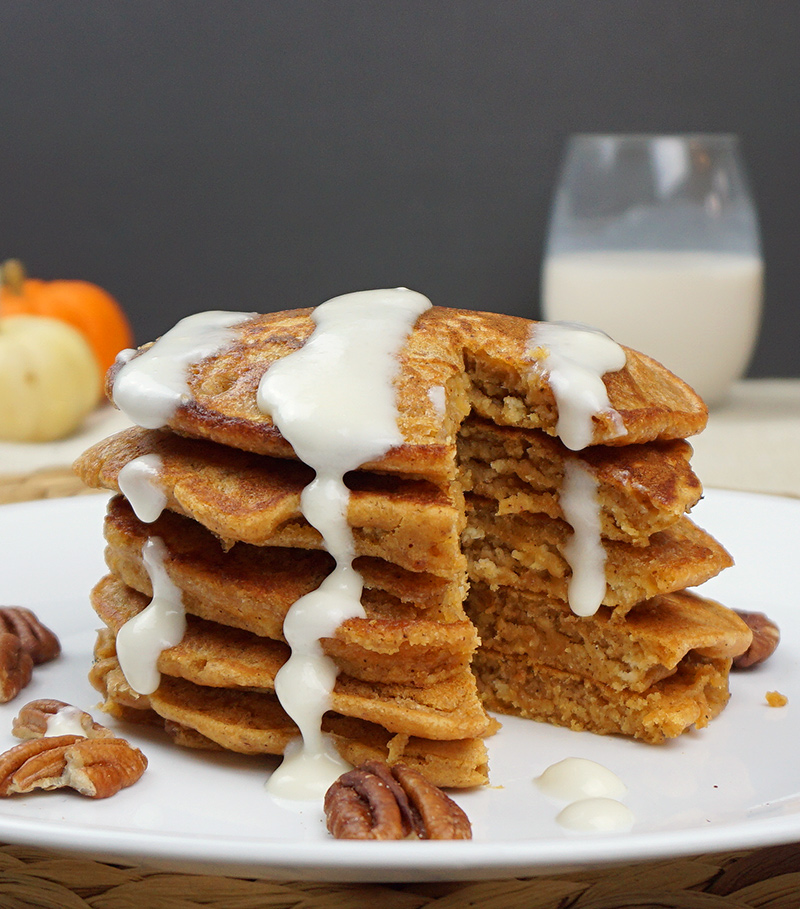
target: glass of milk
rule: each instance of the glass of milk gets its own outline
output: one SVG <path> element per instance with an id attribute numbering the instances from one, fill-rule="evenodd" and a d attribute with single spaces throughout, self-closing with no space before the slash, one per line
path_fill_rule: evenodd
<path id="1" fill-rule="evenodd" d="M 689 134 L 685 135 L 575 135 L 568 141 L 560 179 L 555 193 L 542 270 L 542 312 L 546 320 L 580 322 L 600 328 L 621 343 L 651 355 L 691 385 L 711 407 L 723 401 L 732 384 L 746 372 L 758 334 L 761 313 L 763 269 L 757 218 L 734 135 Z"/>

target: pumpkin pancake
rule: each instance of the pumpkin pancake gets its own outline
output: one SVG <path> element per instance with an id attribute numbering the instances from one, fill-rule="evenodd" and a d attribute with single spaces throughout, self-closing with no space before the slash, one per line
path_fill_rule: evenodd
<path id="1" fill-rule="evenodd" d="M 433 307 L 419 317 L 399 357 L 400 369 L 396 380 L 398 427 L 405 442 L 374 463 L 366 463 L 365 467 L 436 478 L 453 476 L 453 450 L 458 427 L 469 410 L 495 423 L 556 434 L 558 408 L 542 362 L 545 352 L 531 343 L 532 321 L 502 314 Z M 253 316 L 238 327 L 231 343 L 218 353 L 192 365 L 187 373 L 189 391 L 167 423 L 177 433 L 215 440 L 227 446 L 278 457 L 290 457 L 294 454 L 269 417 L 257 408 L 257 388 L 262 377 L 272 364 L 302 347 L 314 329 L 311 308 Z M 625 348 L 627 362 L 623 369 L 603 376 L 610 404 L 624 424 L 626 433 L 621 437 L 616 420 L 608 412 L 595 415 L 593 444 L 630 444 L 658 439 L 686 438 L 704 429 L 708 411 L 698 395 L 665 368 L 644 354 Z M 106 389 L 112 401 L 114 380 L 127 359 L 110 368 Z M 447 406 L 444 415 L 430 389 L 443 389 Z"/>
<path id="2" fill-rule="evenodd" d="M 163 565 L 168 576 L 181 590 L 184 607 L 189 614 L 283 642 L 282 624 L 289 607 L 301 596 L 317 588 L 331 568 L 329 556 L 322 552 L 258 547 L 241 543 L 226 552 L 209 532 L 195 522 L 166 511 L 152 526 L 138 522 L 124 498 L 116 496 L 110 503 L 105 523 L 106 561 L 116 577 L 149 598 L 154 591 L 141 554 L 148 537 L 157 535 L 167 549 Z M 382 561 L 363 559 L 356 562 L 368 586 L 362 597 L 366 617 L 350 619 L 339 626 L 334 637 L 322 639 L 323 651 L 336 660 L 341 669 L 359 679 L 423 684 L 440 681 L 464 667 L 477 645 L 477 635 L 463 612 L 460 594 L 443 585 L 441 579 L 411 576 Z"/>
<path id="3" fill-rule="evenodd" d="M 257 455 L 205 441 L 184 438 L 165 432 L 134 428 L 118 433 L 88 450 L 76 463 L 78 473 L 87 485 L 119 490 L 119 472 L 127 463 L 150 454 L 161 458 L 158 487 L 167 496 L 167 508 L 197 520 L 230 546 L 235 542 L 309 549 L 323 549 L 321 534 L 307 522 L 300 511 L 300 494 L 314 474 L 299 462 Z M 464 565 L 457 540 L 465 518 L 455 489 L 441 490 L 428 481 L 356 471 L 347 477 L 351 493 L 348 513 L 357 555 L 384 559 L 406 569 L 449 577 Z"/>
<path id="4" fill-rule="evenodd" d="M 497 729 L 485 708 L 605 734 L 617 732 L 654 744 L 705 724 L 726 705 L 731 659 L 750 643 L 746 626 L 723 606 L 686 592 L 732 564 L 726 549 L 686 516 L 702 495 L 686 439 L 705 427 L 707 408 L 689 387 L 648 356 L 622 348 L 624 365 L 602 375 L 600 386 L 608 400 L 588 414 L 588 446 L 573 451 L 558 438 L 565 405 L 551 373 L 547 336 L 536 323 L 514 317 L 434 307 L 421 313 L 397 355 L 394 388 L 400 442 L 346 474 L 346 517 L 356 569 L 363 581 L 362 617 L 347 618 L 317 641 L 339 671 L 323 726 L 347 761 L 371 756 L 415 765 L 439 785 L 468 786 L 487 781 L 486 737 Z M 240 318 L 220 346 L 188 363 L 184 387 L 159 429 L 131 428 L 93 447 L 76 462 L 76 470 L 88 485 L 113 490 L 104 529 L 109 576 L 97 583 L 92 601 L 104 622 L 91 679 L 117 716 L 157 722 L 180 744 L 278 755 L 298 732 L 272 691 L 276 672 L 289 656 L 283 625 L 293 604 L 325 583 L 335 568 L 319 531 L 304 517 L 301 495 L 314 476 L 258 403 L 258 385 L 275 363 L 303 348 L 316 328 L 310 309 Z M 143 611 L 156 586 L 143 552 L 154 537 L 162 543 L 159 570 L 176 590 L 187 615 L 187 634 L 157 660 L 162 683 L 152 693 L 135 693 L 127 682 L 115 652 L 115 634 Z M 596 614 L 579 617 L 568 606 L 571 582 L 584 570 L 573 543 L 588 525 L 605 592 Z M 164 497 L 164 511 L 147 524 L 126 475 L 146 461 L 153 473 L 148 492 Z M 110 399 L 124 370 L 152 347 L 121 357 L 106 377 Z"/>
<path id="5" fill-rule="evenodd" d="M 603 537 L 645 545 L 653 534 L 666 528 L 698 502 L 702 494 L 702 486 L 690 466 L 691 446 L 682 440 L 614 447 L 594 446 L 577 453 L 571 452 L 559 441 L 540 431 L 526 431 L 497 425 L 470 416 L 462 423 L 458 438 L 458 459 L 461 479 L 465 490 L 498 501 L 498 514 L 539 513 L 563 519 L 559 493 L 564 480 L 565 461 L 578 460 L 591 469 L 597 479 Z"/>
<path id="6" fill-rule="evenodd" d="M 160 724 L 177 743 L 186 747 L 216 750 L 229 750 L 252 755 L 280 755 L 299 732 L 273 693 L 203 686 L 184 679 L 165 675 L 157 691 L 145 697 L 133 692 L 127 684 L 114 652 L 112 635 L 100 634 L 95 651 L 95 662 L 90 675 L 91 682 L 104 696 L 103 708 L 109 713 L 127 721 Z M 488 781 L 488 763 L 485 743 L 481 737 L 462 739 L 431 739 L 389 732 L 381 725 L 329 711 L 323 719 L 323 730 L 332 734 L 336 748 L 345 760 L 355 765 L 373 759 L 394 762 L 401 761 L 424 773 L 436 786 L 466 788 L 484 784 Z"/>
<path id="7" fill-rule="evenodd" d="M 572 531 L 564 521 L 533 513 L 497 514 L 495 501 L 469 496 L 467 500 L 468 525 L 463 535 L 463 549 L 468 558 L 470 580 L 528 590 L 567 601 L 571 569 L 563 553 Z M 603 541 L 606 558 L 606 590 L 602 605 L 617 607 L 622 614 L 642 600 L 704 583 L 732 564 L 731 557 L 716 540 L 685 517 L 681 517 L 666 529 L 653 535 L 645 547 L 609 540 Z"/>
<path id="8" fill-rule="evenodd" d="M 660 744 L 693 728 L 700 729 L 721 712 L 729 700 L 728 677 L 731 661 L 722 659 L 686 659 L 675 673 L 640 692 L 608 687 L 591 679 L 532 662 L 527 654 L 511 654 L 484 647 L 476 656 L 474 666 L 481 696 L 490 710 L 599 734 L 623 734 L 650 744 Z"/>
<path id="9" fill-rule="evenodd" d="M 614 610 L 603 606 L 589 622 L 573 613 L 565 603 L 548 597 L 512 589 L 493 590 L 485 584 L 472 584 L 466 605 L 467 611 L 486 646 L 498 654 L 527 658 L 537 664 L 580 676 L 614 690 L 644 692 L 654 684 L 679 672 L 683 664 L 700 659 L 728 661 L 746 649 L 752 637 L 750 629 L 737 614 L 716 602 L 685 591 L 660 596 L 640 603 L 620 619 Z"/>
<path id="10" fill-rule="evenodd" d="M 339 672 L 330 707 L 338 713 L 378 723 L 391 732 L 445 739 L 458 739 L 485 735 L 493 726 L 476 697 L 468 667 L 462 663 L 461 673 L 423 687 L 390 682 L 364 682 Z M 190 615 L 186 632 L 180 644 L 162 651 L 156 666 L 162 674 L 186 679 L 203 687 L 273 691 L 276 673 L 289 657 L 289 649 L 285 643 L 262 638 L 248 632 L 204 620 Z M 150 599 L 109 576 L 98 583 L 92 592 L 92 603 L 99 616 L 114 633 L 147 607 Z"/>

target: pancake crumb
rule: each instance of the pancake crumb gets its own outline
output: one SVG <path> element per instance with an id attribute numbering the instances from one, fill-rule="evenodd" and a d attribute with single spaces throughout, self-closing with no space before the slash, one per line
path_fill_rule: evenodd
<path id="1" fill-rule="evenodd" d="M 775 691 L 768 691 L 765 696 L 768 706 L 773 707 L 784 707 L 788 702 L 788 698 L 779 692 Z"/>

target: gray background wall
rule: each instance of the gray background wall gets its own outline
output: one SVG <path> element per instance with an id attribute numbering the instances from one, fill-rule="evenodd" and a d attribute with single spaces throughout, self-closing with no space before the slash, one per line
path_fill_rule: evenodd
<path id="1" fill-rule="evenodd" d="M 0 2 L 0 257 L 19 256 L 40 277 L 82 277 L 105 286 L 127 307 L 141 343 L 192 311 L 214 308 L 271 310 L 313 304 L 348 290 L 403 284 L 427 293 L 435 303 L 536 315 L 541 252 L 552 188 L 564 139 L 574 131 L 726 131 L 740 134 L 761 221 L 767 278 L 763 331 L 751 370 L 753 375 L 800 375 L 800 4 L 792 0 L 538 0 L 367 2 L 363 0 L 215 0 Z"/>

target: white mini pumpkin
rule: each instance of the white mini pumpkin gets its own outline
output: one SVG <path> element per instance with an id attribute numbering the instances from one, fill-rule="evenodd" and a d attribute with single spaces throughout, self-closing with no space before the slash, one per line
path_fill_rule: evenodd
<path id="1" fill-rule="evenodd" d="M 16 315 L 0 318 L 0 439 L 18 442 L 44 442 L 64 438 L 76 429 L 99 401 L 100 369 L 93 351 L 81 333 L 63 321 L 43 316 Z"/>

